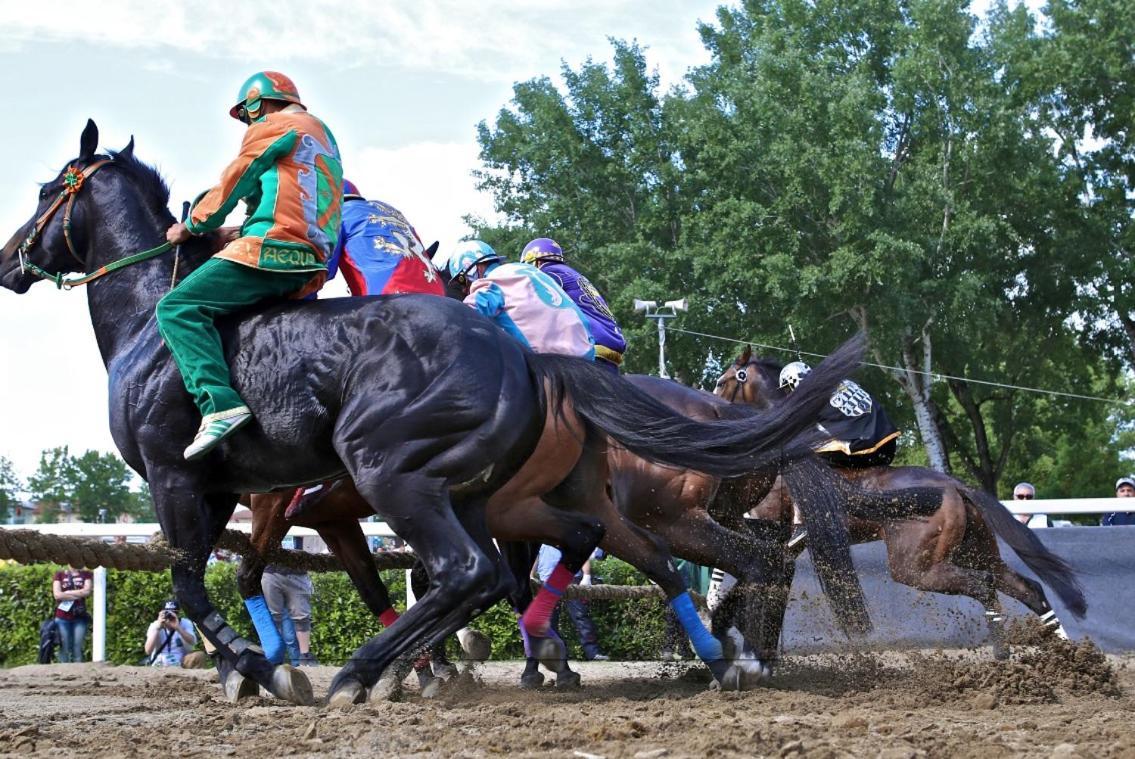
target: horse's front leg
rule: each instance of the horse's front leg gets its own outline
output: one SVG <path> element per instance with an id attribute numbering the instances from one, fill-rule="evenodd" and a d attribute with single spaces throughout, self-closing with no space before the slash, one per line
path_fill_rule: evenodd
<path id="1" fill-rule="evenodd" d="M 277 667 L 265 657 L 262 649 L 235 632 L 210 601 L 204 581 L 207 560 L 235 507 L 237 496 L 220 494 L 207 497 L 202 495 L 198 484 L 175 476 L 163 477 L 159 474 L 151 474 L 151 486 L 156 510 L 167 540 L 177 554 L 171 571 L 174 591 L 183 609 L 214 648 L 217 663 L 227 695 L 234 700 L 256 690 L 242 681 L 246 677 L 281 698 L 303 704 L 312 703 L 311 687 L 305 676 L 289 667 Z"/>

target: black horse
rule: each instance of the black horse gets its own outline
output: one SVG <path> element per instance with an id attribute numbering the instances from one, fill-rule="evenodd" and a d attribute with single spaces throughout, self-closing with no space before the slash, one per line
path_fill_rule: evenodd
<path id="1" fill-rule="evenodd" d="M 213 239 L 194 239 L 175 253 L 160 253 L 164 230 L 172 223 L 166 187 L 155 171 L 133 157 L 133 142 L 118 154 L 97 155 L 98 127 L 88 121 L 76 160 L 42 189 L 36 214 L 0 251 L 0 285 L 22 294 L 38 279 L 85 270 L 92 323 L 109 378 L 111 434 L 124 459 L 148 481 L 163 532 L 179 556 L 171 570 L 175 591 L 188 615 L 217 649 L 222 680 L 238 671 L 286 700 L 311 701 L 310 685 L 300 672 L 270 663 L 257 647 L 233 631 L 209 601 L 203 580 L 207 557 L 234 509 L 238 494 L 313 483 L 348 474 L 371 506 L 421 557 L 431 577 L 430 591 L 386 632 L 363 645 L 336 677 L 330 692 L 371 687 L 391 661 L 451 633 L 513 589 L 513 581 L 485 527 L 486 498 L 516 472 L 538 441 L 550 414 L 567 414 L 647 458 L 732 477 L 781 457 L 804 452 L 811 440 L 804 432 L 839 380 L 859 361 L 857 344 L 818 368 L 791 399 L 769 415 L 752 412 L 712 424 L 693 422 L 633 390 L 630 385 L 583 360 L 533 354 L 471 309 L 447 299 L 425 296 L 336 299 L 310 303 L 280 302 L 220 323 L 235 388 L 252 408 L 257 421 L 199 462 L 185 462 L 180 452 L 197 428 L 198 415 L 154 323 L 154 306 L 174 281 L 214 253 Z M 566 563 L 582 562 L 604 533 L 601 523 L 565 520 L 558 540 Z M 54 216 L 66 200 L 64 219 Z"/>

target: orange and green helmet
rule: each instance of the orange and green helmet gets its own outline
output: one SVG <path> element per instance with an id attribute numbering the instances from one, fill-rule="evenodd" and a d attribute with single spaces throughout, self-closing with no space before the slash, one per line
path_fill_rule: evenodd
<path id="1" fill-rule="evenodd" d="M 278 100 L 303 106 L 297 88 L 290 78 L 278 72 L 270 71 L 261 71 L 248 78 L 242 86 L 238 95 L 238 102 L 229 111 L 231 116 L 245 123 L 250 123 L 260 117 L 263 100 Z"/>

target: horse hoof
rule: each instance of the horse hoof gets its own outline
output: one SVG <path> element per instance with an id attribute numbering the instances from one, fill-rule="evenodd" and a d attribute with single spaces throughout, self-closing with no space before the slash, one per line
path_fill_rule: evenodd
<path id="1" fill-rule="evenodd" d="M 576 672 L 568 670 L 557 674 L 555 685 L 556 690 L 567 690 L 571 691 L 580 689 L 581 685 L 581 680 L 580 675 Z"/>
<path id="2" fill-rule="evenodd" d="M 223 684 L 223 687 L 226 699 L 232 703 L 237 703 L 244 699 L 254 697 L 259 695 L 259 687 L 256 682 L 233 670 Z"/>
<path id="3" fill-rule="evenodd" d="M 562 642 L 555 638 L 548 637 L 546 638 L 533 638 L 531 642 L 532 655 L 544 666 L 555 673 L 561 668 L 561 664 L 566 658 L 566 650 Z"/>
<path id="4" fill-rule="evenodd" d="M 429 681 L 420 691 L 420 696 L 425 699 L 431 699 L 436 697 L 440 693 L 442 680 L 436 678 Z"/>
<path id="5" fill-rule="evenodd" d="M 458 640 L 467 660 L 474 661 L 485 661 L 490 657 L 492 648 L 490 639 L 484 634 L 478 631 L 470 629 L 463 629 L 457 632 Z"/>
<path id="6" fill-rule="evenodd" d="M 312 687 L 306 675 L 289 665 L 285 664 L 274 668 L 271 681 L 271 692 L 279 698 L 295 704 L 304 706 L 314 704 L 314 699 Z"/>
<path id="7" fill-rule="evenodd" d="M 741 669 L 741 676 L 740 680 L 741 690 L 750 690 L 761 686 L 765 681 L 771 677 L 771 668 L 765 663 L 759 660 L 751 659 L 737 661 L 735 667 Z"/>
<path id="8" fill-rule="evenodd" d="M 367 690 L 361 683 L 355 680 L 347 680 L 334 692 L 329 697 L 328 702 L 330 707 L 347 707 L 364 703 L 367 701 Z"/>
<path id="9" fill-rule="evenodd" d="M 724 692 L 727 691 L 743 691 L 744 671 L 740 666 L 732 665 L 727 669 L 718 682 L 719 689 Z"/>
<path id="10" fill-rule="evenodd" d="M 539 689 L 543 685 L 545 678 L 543 674 L 537 671 L 535 672 L 522 674 L 520 681 L 520 688 L 526 690 L 534 690 Z"/>
<path id="11" fill-rule="evenodd" d="M 384 673 L 371 691 L 370 697 L 372 701 L 380 701 L 397 702 L 402 700 L 403 696 L 403 691 L 402 678 L 388 671 Z"/>
<path id="12" fill-rule="evenodd" d="M 443 681 L 448 681 L 457 676 L 458 672 L 457 668 L 452 663 L 433 663 L 431 667 L 433 675 Z"/>

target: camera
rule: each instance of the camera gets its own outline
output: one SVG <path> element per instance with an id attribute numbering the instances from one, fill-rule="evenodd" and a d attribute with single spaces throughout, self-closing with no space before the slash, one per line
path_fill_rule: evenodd
<path id="1" fill-rule="evenodd" d="M 166 621 L 172 621 L 175 617 L 174 612 L 167 610 L 163 610 L 161 614 L 162 619 Z"/>

